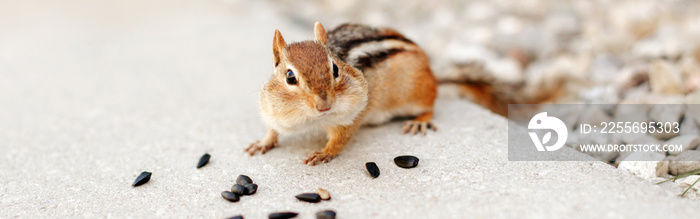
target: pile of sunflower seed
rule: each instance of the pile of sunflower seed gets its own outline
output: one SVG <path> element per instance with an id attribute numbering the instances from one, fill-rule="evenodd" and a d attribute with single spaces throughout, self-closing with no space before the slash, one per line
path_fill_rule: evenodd
<path id="1" fill-rule="evenodd" d="M 258 185 L 253 183 L 252 179 L 245 175 L 239 175 L 236 181 L 236 184 L 231 187 L 230 191 L 223 191 L 221 194 L 223 198 L 229 201 L 234 202 L 239 201 L 240 197 L 246 195 L 253 195 L 257 191 Z"/>

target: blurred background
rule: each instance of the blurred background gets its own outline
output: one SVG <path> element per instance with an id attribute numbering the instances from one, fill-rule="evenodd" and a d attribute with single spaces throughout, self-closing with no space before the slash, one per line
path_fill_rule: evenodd
<path id="1" fill-rule="evenodd" d="M 183 58 L 188 60 L 176 72 L 188 69 L 186 75 L 173 74 L 173 80 L 183 77 L 204 77 L 211 72 L 197 72 L 199 63 L 233 73 L 250 59 L 268 59 L 272 32 L 277 28 L 292 41 L 311 39 L 312 24 L 319 20 L 329 29 L 341 23 L 352 22 L 395 28 L 424 48 L 430 56 L 435 73 L 441 78 L 449 77 L 450 69 L 456 64 L 479 64 L 485 72 L 506 83 L 527 83 L 531 94 L 539 86 L 563 75 L 575 82 L 567 83 L 567 95 L 558 96 L 555 102 L 638 103 L 665 101 L 670 98 L 676 100 L 700 86 L 700 13 L 700 1 L 666 1 L 644 0 L 616 1 L 565 1 L 543 0 L 508 1 L 389 1 L 385 0 L 333 1 L 247 1 L 225 0 L 195 1 L 70 1 L 3 1 L 0 5 L 0 61 L 1 87 L 16 86 L 23 80 L 40 83 L 69 74 L 87 74 L 85 80 L 108 77 L 114 65 L 144 65 L 160 69 L 176 68 L 167 61 Z M 21 74 L 33 74 L 45 72 L 40 78 L 13 78 Z M 263 73 L 270 70 L 266 66 L 250 66 Z M 140 68 L 134 68 L 146 77 L 153 72 Z M 237 73 L 235 81 L 245 81 L 246 74 Z M 243 51 L 239 45 L 256 45 Z M 22 91 L 28 96 L 35 91 Z"/>

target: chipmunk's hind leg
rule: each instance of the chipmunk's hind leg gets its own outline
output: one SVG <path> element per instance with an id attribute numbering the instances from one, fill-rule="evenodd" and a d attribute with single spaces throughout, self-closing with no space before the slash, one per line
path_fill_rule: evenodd
<path id="1" fill-rule="evenodd" d="M 421 70 L 413 74 L 414 75 L 413 84 L 414 89 L 411 95 L 412 105 L 421 110 L 415 113 L 416 117 L 412 120 L 406 122 L 402 128 L 403 133 L 409 133 L 414 135 L 418 133 L 425 135 L 429 129 L 437 132 L 437 127 L 432 123 L 434 103 L 437 96 L 437 84 L 436 80 L 428 66 L 422 66 Z M 428 63 L 427 58 L 426 60 L 419 63 Z"/>

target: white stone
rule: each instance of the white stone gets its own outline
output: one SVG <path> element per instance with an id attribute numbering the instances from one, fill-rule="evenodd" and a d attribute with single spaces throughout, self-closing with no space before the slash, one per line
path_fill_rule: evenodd
<path id="1" fill-rule="evenodd" d="M 686 96 L 684 101 L 686 105 L 687 110 L 686 113 L 694 120 L 695 120 L 696 124 L 700 124 L 700 89 L 697 90 L 687 95 Z"/>
<path id="2" fill-rule="evenodd" d="M 700 137 L 697 136 L 699 135 L 683 135 L 681 136 L 675 137 L 665 142 L 664 145 L 677 145 L 681 146 L 683 150 L 681 151 L 669 151 L 668 153 L 671 155 L 676 155 L 680 154 L 684 151 L 686 151 L 694 149 L 699 145 L 700 145 Z"/>
<path id="3" fill-rule="evenodd" d="M 581 136 L 586 134 L 582 134 L 576 130 L 574 131 L 569 133 L 568 137 L 566 141 L 566 145 L 570 147 L 574 148 L 578 150 L 579 146 L 581 143 Z"/>
<path id="4" fill-rule="evenodd" d="M 599 107 L 595 105 L 590 105 L 592 106 L 587 107 L 581 114 L 578 121 L 578 124 L 583 124 L 598 125 L 603 122 L 608 122 L 612 121 L 612 118 Z"/>
<path id="5" fill-rule="evenodd" d="M 662 142 L 655 138 L 651 136 L 641 133 L 620 133 L 622 141 L 626 144 L 661 144 Z"/>
<path id="6" fill-rule="evenodd" d="M 649 71 L 649 77 L 652 91 L 656 93 L 663 94 L 682 94 L 684 89 L 682 89 L 683 84 L 681 82 L 680 72 L 677 68 L 667 61 L 660 60 L 656 60 L 650 64 Z"/>
<path id="7" fill-rule="evenodd" d="M 448 27 L 454 24 L 456 17 L 454 12 L 448 8 L 446 7 L 439 7 L 435 9 L 435 13 L 432 13 L 432 22 L 431 22 L 434 26 L 442 28 Z"/>
<path id="8" fill-rule="evenodd" d="M 608 106 L 614 107 L 614 104 L 617 104 L 619 101 L 619 92 L 617 87 L 612 85 L 606 86 L 598 86 L 587 89 L 584 89 L 579 92 L 578 97 L 584 101 L 599 104 L 611 104 Z"/>
<path id="9" fill-rule="evenodd" d="M 670 123 L 679 122 L 681 118 L 685 111 L 685 107 L 681 104 L 682 102 L 682 97 L 677 104 L 665 104 L 661 103 L 653 106 L 649 113 L 649 117 L 655 122 Z"/>
<path id="10" fill-rule="evenodd" d="M 651 136 L 658 139 L 662 141 L 666 141 L 666 140 L 670 139 L 679 135 L 679 133 L 671 132 L 657 132 L 649 134 L 651 135 Z"/>
<path id="11" fill-rule="evenodd" d="M 618 157 L 615 159 L 614 164 L 615 167 L 618 168 L 621 162 L 625 160 L 632 152 L 619 152 Z"/>
<path id="12" fill-rule="evenodd" d="M 682 98 L 672 98 L 677 96 L 670 96 L 669 98 L 653 106 L 649 113 L 649 118 L 657 123 L 662 123 L 663 128 L 670 124 L 670 128 L 674 127 L 674 124 L 679 123 L 682 116 L 685 111 L 685 106 L 681 104 L 663 104 L 666 103 L 673 103 L 675 99 L 679 99 L 675 102 L 679 103 L 682 102 Z M 677 133 L 672 130 L 668 130 L 668 132 L 664 129 L 664 131 L 651 133 L 652 136 L 661 139 L 669 139 L 679 135 L 679 129 Z"/>
<path id="13" fill-rule="evenodd" d="M 593 132 L 595 133 L 583 134 L 577 136 L 578 142 L 573 143 L 573 148 L 580 152 L 587 154 L 601 161 L 612 161 L 618 156 L 619 152 L 617 151 L 584 151 L 580 148 L 582 144 L 598 144 L 602 143 L 611 144 L 619 144 L 611 135 L 599 133 L 600 132 Z"/>
<path id="14" fill-rule="evenodd" d="M 700 190 L 700 181 L 698 181 L 700 179 L 700 175 L 693 175 L 691 176 L 690 176 L 683 178 L 685 180 L 679 180 L 681 185 L 685 185 L 689 186 L 693 185 L 694 186 L 690 189 L 692 190 L 696 190 L 696 191 Z M 698 182 L 696 183 L 697 180 Z"/>
<path id="15" fill-rule="evenodd" d="M 657 40 L 658 39 L 648 39 L 646 40 L 642 40 L 635 43 L 632 48 L 631 51 L 636 57 L 643 58 L 657 58 L 662 56 L 663 55 L 663 51 L 664 49 L 662 43 Z"/>
<path id="16" fill-rule="evenodd" d="M 675 157 L 669 164 L 669 170 L 672 175 L 677 175 L 686 173 L 696 169 L 700 168 L 700 151 L 694 150 L 688 150 L 690 151 L 685 151 Z"/>
<path id="17" fill-rule="evenodd" d="M 574 107 L 564 107 L 556 105 L 546 105 L 540 110 L 548 112 L 548 116 L 552 116 L 557 118 L 561 120 L 565 124 L 568 129 L 566 130 L 573 130 L 578 127 L 576 127 L 576 122 L 584 109 L 582 106 L 578 106 L 568 105 Z"/>
<path id="18" fill-rule="evenodd" d="M 620 71 L 620 67 L 616 60 L 606 55 L 596 55 L 589 67 L 589 77 L 593 83 L 598 84 L 609 84 L 615 82 L 619 76 Z"/>
<path id="19" fill-rule="evenodd" d="M 663 143 L 663 142 L 652 136 L 641 133 L 621 133 L 623 134 L 619 134 L 622 142 L 626 144 L 627 145 L 634 145 L 632 144 L 641 145 L 659 145 Z M 658 153 L 662 155 L 666 155 L 666 153 L 664 152 L 658 151 L 654 151 L 654 153 Z"/>
<path id="20" fill-rule="evenodd" d="M 503 58 L 499 59 L 487 60 L 484 66 L 487 71 L 491 73 L 495 76 L 502 81 L 512 83 L 518 82 L 523 80 L 522 70 L 520 66 L 517 61 L 511 58 Z"/>
<path id="21" fill-rule="evenodd" d="M 453 40 L 446 46 L 447 50 L 446 52 L 451 60 L 458 63 L 475 62 L 485 63 L 492 60 L 495 60 L 497 56 L 493 51 L 481 45 L 474 43 L 470 42 L 466 42 L 466 40 L 457 39 Z"/>
<path id="22" fill-rule="evenodd" d="M 640 86 L 644 82 L 648 81 L 648 65 L 644 64 L 636 63 L 634 64 L 628 64 L 623 67 L 617 75 L 616 82 L 615 80 L 615 85 L 620 91 L 624 92 L 632 88 Z"/>
<path id="23" fill-rule="evenodd" d="M 580 31 L 580 26 L 577 18 L 573 14 L 565 13 L 553 13 L 548 16 L 544 22 L 545 33 L 554 35 L 558 35 L 557 37 L 562 35 L 573 34 Z"/>
<path id="24" fill-rule="evenodd" d="M 675 59 L 681 56 L 682 50 L 683 45 L 682 44 L 684 40 L 681 39 L 678 34 L 680 31 L 677 26 L 673 25 L 659 25 L 656 31 L 656 34 L 663 47 L 662 52 L 663 56 L 668 58 Z"/>
<path id="25" fill-rule="evenodd" d="M 629 155 L 619 164 L 618 169 L 626 171 L 641 178 L 648 179 L 652 179 L 656 177 L 662 176 L 668 172 L 669 162 L 664 160 L 665 156 L 657 153 L 649 152 L 634 152 Z"/>
<path id="26" fill-rule="evenodd" d="M 698 90 L 698 89 L 700 86 L 700 74 L 692 74 L 694 75 L 689 75 L 685 80 L 685 84 L 684 82 L 685 88 L 689 91 L 693 91 Z"/>
<path id="27" fill-rule="evenodd" d="M 559 56 L 552 60 L 543 61 L 536 61 L 531 64 L 528 68 L 525 73 L 527 82 L 531 84 L 538 84 L 544 81 L 549 81 L 552 79 L 562 75 L 575 75 L 573 71 L 577 71 L 577 59 L 574 58 L 576 57 L 563 55 L 564 56 Z"/>
<path id="28" fill-rule="evenodd" d="M 648 105 L 626 104 L 620 104 L 615 108 L 614 115 L 615 121 L 624 122 L 647 122 L 649 121 L 648 117 L 650 106 Z"/>
<path id="29" fill-rule="evenodd" d="M 694 58 L 690 56 L 684 56 L 680 62 L 679 64 L 681 69 L 681 73 L 684 78 L 686 78 L 695 75 L 700 75 L 700 66 Z"/>
<path id="30" fill-rule="evenodd" d="M 650 87 L 649 83 L 643 83 L 642 85 L 626 89 L 623 91 L 621 91 L 621 97 L 619 98 L 623 99 L 618 103 L 621 104 L 639 104 L 647 100 L 646 96 L 647 97 L 650 93 Z"/>
<path id="31" fill-rule="evenodd" d="M 518 18 L 514 16 L 507 15 L 502 17 L 498 19 L 496 26 L 496 31 L 497 29 L 498 34 L 508 35 L 515 34 L 519 32 L 523 29 L 523 22 Z"/>
<path id="32" fill-rule="evenodd" d="M 700 129 L 698 125 L 691 115 L 686 111 L 685 115 L 680 127 L 680 135 L 700 135 Z"/>
<path id="33" fill-rule="evenodd" d="M 665 159 L 665 161 L 671 161 L 675 160 L 676 156 L 674 155 L 668 155 Z"/>
<path id="34" fill-rule="evenodd" d="M 464 14 L 469 19 L 473 21 L 478 21 L 487 19 L 493 17 L 496 13 L 496 11 L 493 5 L 489 2 L 473 2 L 467 7 L 465 7 Z"/>
<path id="35" fill-rule="evenodd" d="M 700 199 L 700 182 L 695 183 L 700 177 L 700 175 L 693 175 L 687 177 L 675 180 L 675 183 L 681 188 L 679 192 L 679 195 L 686 191 L 687 189 L 687 191 L 683 197 L 683 198 L 687 198 L 692 200 L 696 200 Z"/>

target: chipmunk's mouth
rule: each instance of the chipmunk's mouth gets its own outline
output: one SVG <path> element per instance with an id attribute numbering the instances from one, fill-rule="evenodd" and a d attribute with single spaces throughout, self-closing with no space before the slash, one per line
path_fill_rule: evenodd
<path id="1" fill-rule="evenodd" d="M 316 116 L 314 117 L 318 118 L 330 116 L 338 113 L 334 111 L 325 111 L 323 112 L 318 112 Z"/>

